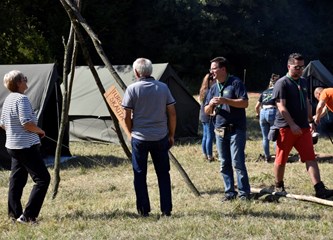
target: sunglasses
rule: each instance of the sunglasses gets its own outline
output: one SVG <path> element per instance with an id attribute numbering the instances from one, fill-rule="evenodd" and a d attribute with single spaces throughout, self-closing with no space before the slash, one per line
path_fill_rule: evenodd
<path id="1" fill-rule="evenodd" d="M 301 66 L 296 65 L 292 67 L 296 70 L 304 70 L 305 68 L 304 64 L 303 66 Z"/>
<path id="2" fill-rule="evenodd" d="M 26 84 L 28 81 L 28 80 L 26 76 L 25 75 L 22 79 L 22 82 L 23 80 Z"/>

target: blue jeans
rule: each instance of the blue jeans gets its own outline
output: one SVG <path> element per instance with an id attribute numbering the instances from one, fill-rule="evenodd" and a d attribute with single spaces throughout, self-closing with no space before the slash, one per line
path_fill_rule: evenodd
<path id="1" fill-rule="evenodd" d="M 245 130 L 235 129 L 237 130 L 227 132 L 224 137 L 216 135 L 216 144 L 220 162 L 221 162 L 221 175 L 224 181 L 225 193 L 226 197 L 233 197 L 237 196 L 234 186 L 234 177 L 233 170 L 234 168 L 237 176 L 237 181 L 239 196 L 248 196 L 250 193 L 250 187 L 248 175 L 245 163 L 245 152 L 246 134 Z"/>
<path id="2" fill-rule="evenodd" d="M 215 138 L 214 127 L 213 122 L 211 121 L 209 122 L 203 122 L 202 124 L 203 128 L 202 145 L 202 151 L 204 155 L 212 157 L 213 147 L 213 139 Z"/>
<path id="3" fill-rule="evenodd" d="M 270 157 L 269 141 L 268 136 L 268 135 L 270 128 L 274 123 L 276 112 L 276 108 L 268 108 L 266 109 L 261 109 L 260 114 L 260 121 L 259 121 L 261 129 L 263 139 L 262 142 L 263 147 L 265 156 L 266 158 Z"/>
<path id="4" fill-rule="evenodd" d="M 147 167 L 148 153 L 152 154 L 151 155 L 157 177 L 160 195 L 160 206 L 161 212 L 171 212 L 172 210 L 171 182 L 169 171 L 170 171 L 170 165 L 168 152 L 169 146 L 168 135 L 161 140 L 157 141 L 144 141 L 132 138 L 131 142 L 132 148 L 132 164 L 134 175 L 134 185 L 136 196 L 136 203 L 137 209 L 140 214 L 147 214 L 151 211 L 146 179 L 147 175 Z"/>

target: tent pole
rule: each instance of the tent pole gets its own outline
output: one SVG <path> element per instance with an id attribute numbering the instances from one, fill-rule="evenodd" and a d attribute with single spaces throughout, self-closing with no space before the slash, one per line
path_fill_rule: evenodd
<path id="1" fill-rule="evenodd" d="M 183 169 L 181 165 L 174 156 L 171 152 L 170 150 L 169 153 L 169 154 L 171 162 L 173 163 L 182 176 L 188 186 L 194 194 L 198 197 L 201 195 L 194 185 L 191 180 L 188 176 L 184 169 Z"/>

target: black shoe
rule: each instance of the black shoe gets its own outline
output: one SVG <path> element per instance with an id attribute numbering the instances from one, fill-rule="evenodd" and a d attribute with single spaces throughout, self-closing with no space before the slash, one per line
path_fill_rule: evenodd
<path id="1" fill-rule="evenodd" d="M 149 212 L 148 211 L 144 211 L 138 210 L 138 214 L 143 217 L 149 217 Z"/>
<path id="2" fill-rule="evenodd" d="M 141 217 L 149 217 L 149 213 L 139 213 Z"/>
<path id="3" fill-rule="evenodd" d="M 225 202 L 232 201 L 236 199 L 237 195 L 225 195 L 221 200 L 221 202 Z"/>
<path id="4" fill-rule="evenodd" d="M 244 201 L 250 201 L 250 196 L 246 195 L 243 195 L 239 197 L 239 200 Z"/>
<path id="5" fill-rule="evenodd" d="M 316 194 L 314 195 L 319 198 L 325 199 L 329 198 L 333 196 L 333 190 L 328 189 L 323 183 L 324 182 L 320 182 L 318 183 L 314 186 Z"/>
<path id="6" fill-rule="evenodd" d="M 265 157 L 266 164 L 267 163 L 269 163 L 273 162 L 271 156 L 267 156 L 269 157 Z"/>
<path id="7" fill-rule="evenodd" d="M 171 216 L 171 212 L 169 211 L 164 211 L 166 212 L 162 212 L 161 216 L 170 217 Z"/>

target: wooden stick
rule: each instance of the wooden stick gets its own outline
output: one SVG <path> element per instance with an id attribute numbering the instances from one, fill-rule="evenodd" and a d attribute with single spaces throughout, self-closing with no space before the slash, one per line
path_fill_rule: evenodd
<path id="1" fill-rule="evenodd" d="M 313 196 L 301 195 L 292 194 L 286 193 L 288 194 L 282 194 L 278 192 L 270 191 L 269 189 L 265 188 L 262 189 L 258 188 L 252 188 L 251 186 L 251 191 L 252 193 L 271 194 L 277 196 L 289 198 L 298 200 L 302 201 L 306 201 L 320 204 L 333 207 L 333 201 L 319 198 Z"/>

